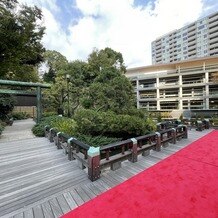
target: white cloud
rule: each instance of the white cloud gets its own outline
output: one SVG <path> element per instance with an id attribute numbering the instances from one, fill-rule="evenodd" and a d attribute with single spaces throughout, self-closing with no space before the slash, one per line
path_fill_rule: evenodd
<path id="1" fill-rule="evenodd" d="M 46 48 L 59 51 L 70 60 L 81 59 L 85 61 L 95 46 L 98 50 L 105 47 L 109 47 L 122 53 L 127 66 L 135 66 L 151 64 L 151 41 L 164 34 L 174 29 L 179 28 L 188 23 L 196 20 L 202 13 L 204 7 L 203 0 L 189 0 L 156 0 L 154 9 L 150 3 L 143 7 L 134 7 L 134 0 L 76 0 L 73 6 L 78 8 L 81 12 L 83 16 L 78 21 L 75 25 L 69 25 L 68 31 L 62 29 L 54 15 L 53 6 L 55 11 L 59 10 L 54 0 L 41 1 L 40 5 L 43 11 L 46 28 L 46 34 L 43 40 Z M 23 1 L 34 2 L 34 0 L 21 0 Z"/>

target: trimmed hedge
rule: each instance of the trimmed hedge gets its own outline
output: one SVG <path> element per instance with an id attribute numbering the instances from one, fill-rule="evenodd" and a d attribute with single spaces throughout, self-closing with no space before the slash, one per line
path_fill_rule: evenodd
<path id="1" fill-rule="evenodd" d="M 142 135 L 144 135 L 154 130 L 155 130 L 155 126 L 153 122 L 149 119 L 142 119 L 141 117 L 124 114 L 116 114 L 110 111 L 106 112 L 102 112 L 86 109 L 78 110 L 74 117 L 74 118 L 77 123 L 77 132 L 81 134 L 94 136 L 103 135 L 109 137 L 113 137 L 125 139 Z"/>

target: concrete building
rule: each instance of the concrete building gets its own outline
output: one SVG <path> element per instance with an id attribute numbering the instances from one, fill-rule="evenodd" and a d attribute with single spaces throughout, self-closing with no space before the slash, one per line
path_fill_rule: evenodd
<path id="1" fill-rule="evenodd" d="M 159 38 L 152 42 L 152 64 L 161 63 L 167 63 L 186 60 L 196 58 L 218 55 L 218 12 L 210 15 L 186 26 L 180 29 L 171 32 Z"/>
<path id="2" fill-rule="evenodd" d="M 214 78 L 215 74 L 218 74 L 218 57 L 206 57 L 193 60 L 189 60 L 166 64 L 161 64 L 127 69 L 126 75 L 134 85 L 137 98 L 137 108 L 145 108 L 150 111 L 173 111 L 177 114 L 171 116 L 177 117 L 183 111 L 189 112 L 192 110 L 218 110 L 218 83 Z"/>

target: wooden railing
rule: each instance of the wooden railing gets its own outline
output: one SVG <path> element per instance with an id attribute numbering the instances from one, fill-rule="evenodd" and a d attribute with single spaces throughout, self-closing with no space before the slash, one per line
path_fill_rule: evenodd
<path id="1" fill-rule="evenodd" d="M 176 127 L 162 130 L 161 131 L 137 137 L 106 145 L 99 147 L 92 147 L 80 141 L 75 138 L 47 126 L 45 128 L 45 136 L 52 142 L 56 145 L 58 149 L 64 149 L 67 155 L 69 160 L 78 160 L 78 164 L 81 169 L 88 168 L 88 175 L 91 181 L 95 181 L 100 177 L 100 173 L 102 169 L 109 167 L 113 170 L 115 170 L 121 167 L 121 161 L 128 160 L 132 162 L 138 162 L 138 155 L 146 156 L 150 154 L 150 150 L 160 151 L 162 146 L 166 146 L 170 142 L 175 144 L 178 139 L 188 137 L 187 132 L 187 127 L 184 125 L 177 125 Z"/>

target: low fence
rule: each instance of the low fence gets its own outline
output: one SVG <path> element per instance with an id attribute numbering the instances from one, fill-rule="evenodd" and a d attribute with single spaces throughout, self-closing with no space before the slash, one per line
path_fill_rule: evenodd
<path id="1" fill-rule="evenodd" d="M 27 113 L 30 117 L 35 118 L 37 114 L 37 111 L 35 106 L 15 106 L 13 110 L 13 112 L 23 112 Z"/>
<path id="2" fill-rule="evenodd" d="M 52 142 L 56 145 L 58 149 L 64 149 L 65 153 L 70 161 L 76 159 L 78 162 L 78 164 L 81 169 L 88 168 L 88 175 L 90 180 L 93 181 L 97 180 L 100 176 L 100 173 L 102 169 L 109 167 L 113 170 L 115 170 L 121 167 L 121 161 L 128 160 L 132 162 L 137 162 L 138 158 L 138 155 L 143 154 L 141 155 L 145 156 L 149 155 L 151 149 L 158 151 L 160 151 L 162 146 L 166 146 L 166 144 L 170 142 L 175 144 L 177 140 L 188 137 L 187 126 L 183 125 L 179 125 L 176 127 L 167 129 L 157 132 L 133 138 L 110 144 L 99 147 L 93 147 L 86 144 L 80 141 L 75 138 L 65 134 L 55 129 L 48 126 L 45 127 L 45 136 Z"/>

